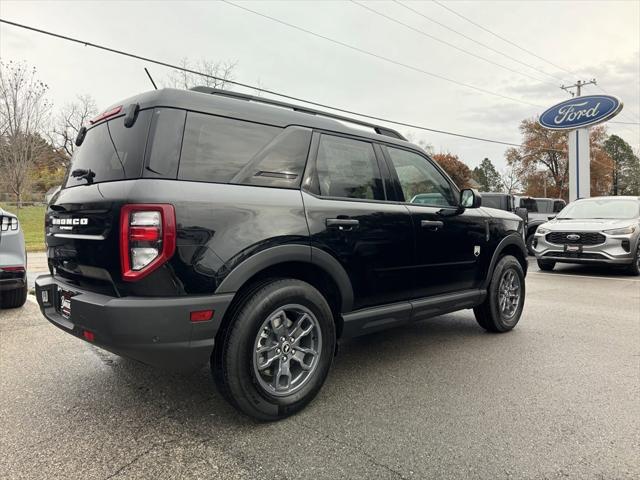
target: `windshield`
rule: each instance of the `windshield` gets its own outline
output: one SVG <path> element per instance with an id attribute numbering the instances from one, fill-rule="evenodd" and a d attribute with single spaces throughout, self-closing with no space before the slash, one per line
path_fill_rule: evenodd
<path id="1" fill-rule="evenodd" d="M 640 216 L 640 201 L 632 199 L 595 199 L 582 200 L 571 203 L 560 212 L 557 217 L 559 219 L 631 219 Z"/>
<path id="2" fill-rule="evenodd" d="M 89 129 L 83 142 L 74 152 L 65 184 L 65 188 L 92 183 L 139 178 L 141 174 L 145 147 L 150 117 L 150 110 L 144 110 L 139 112 L 137 120 L 131 128 L 125 128 L 123 117 L 118 117 Z"/>

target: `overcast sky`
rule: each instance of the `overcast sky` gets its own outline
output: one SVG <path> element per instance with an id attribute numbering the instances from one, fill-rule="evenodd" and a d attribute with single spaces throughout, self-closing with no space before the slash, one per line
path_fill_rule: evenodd
<path id="1" fill-rule="evenodd" d="M 607 124 L 609 131 L 624 137 L 637 151 L 640 143 L 640 21 L 640 1 L 446 1 L 443 5 L 537 55 L 533 56 L 487 32 L 433 2 L 402 2 L 434 21 L 428 20 L 392 1 L 368 2 L 364 5 L 415 29 L 407 28 L 351 2 L 238 2 L 240 5 L 405 65 L 401 66 L 324 40 L 222 2 L 121 1 L 101 2 L 41 2 L 0 0 L 0 17 L 175 64 L 183 58 L 236 61 L 235 80 L 352 110 L 438 129 L 518 143 L 521 138 L 518 127 L 523 118 L 534 117 L 553 104 L 569 97 L 559 87 L 560 83 L 595 77 L 606 92 L 621 97 L 626 107 L 615 120 L 636 125 Z M 53 104 L 58 108 L 79 94 L 91 94 L 101 108 L 152 87 L 143 70 L 146 65 L 159 82 L 170 72 L 165 68 L 4 25 L 0 25 L 0 55 L 3 60 L 23 60 L 37 68 L 40 78 L 49 85 Z M 456 153 L 472 168 L 486 156 L 503 168 L 504 146 L 395 127 L 442 150 Z M 484 61 L 414 31 L 419 30 L 488 60 Z M 436 78 L 419 70 L 442 76 L 477 89 Z M 596 87 L 587 87 L 583 94 L 604 92 Z M 469 39 L 481 43 L 512 58 L 505 57 Z M 470 38 L 465 38 L 433 22 L 437 22 Z"/>

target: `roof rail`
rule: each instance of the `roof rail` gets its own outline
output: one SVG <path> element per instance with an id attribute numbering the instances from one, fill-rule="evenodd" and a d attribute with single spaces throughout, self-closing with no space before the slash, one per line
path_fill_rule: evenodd
<path id="1" fill-rule="evenodd" d="M 228 90 L 223 90 L 210 87 L 201 86 L 197 86 L 190 89 L 192 91 L 223 96 L 243 100 L 272 105 L 293 110 L 294 111 L 333 119 L 349 123 L 367 127 L 373 129 L 375 133 L 403 140 L 407 139 L 395 130 L 359 120 L 327 112 L 316 110 L 301 106 L 246 94 L 244 94 Z"/>

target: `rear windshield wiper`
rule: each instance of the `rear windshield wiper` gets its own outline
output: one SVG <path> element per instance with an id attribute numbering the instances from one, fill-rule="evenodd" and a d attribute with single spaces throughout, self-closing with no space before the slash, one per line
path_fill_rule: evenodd
<path id="1" fill-rule="evenodd" d="M 93 180 L 95 176 L 95 172 L 94 172 L 90 169 L 76 169 L 72 171 L 72 177 L 76 178 L 79 180 L 86 179 L 88 184 L 94 183 L 93 182 Z"/>

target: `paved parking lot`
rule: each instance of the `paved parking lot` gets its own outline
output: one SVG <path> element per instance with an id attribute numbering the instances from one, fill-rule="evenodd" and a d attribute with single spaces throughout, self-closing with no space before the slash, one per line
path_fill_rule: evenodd
<path id="1" fill-rule="evenodd" d="M 0 312 L 0 470 L 3 478 L 116 478 L 299 479 L 377 478 L 402 479 L 451 478 L 545 478 L 608 479 L 640 477 L 640 279 L 597 269 L 561 265 L 554 273 L 541 273 L 532 263 L 524 315 L 518 328 L 505 335 L 486 334 L 477 326 L 470 311 L 445 316 L 411 326 L 344 342 L 327 383 L 316 400 L 303 413 L 279 423 L 260 425 L 237 414 L 218 395 L 205 368 L 190 375 L 169 375 L 96 349 L 50 326 L 30 301 L 22 310 Z"/>

